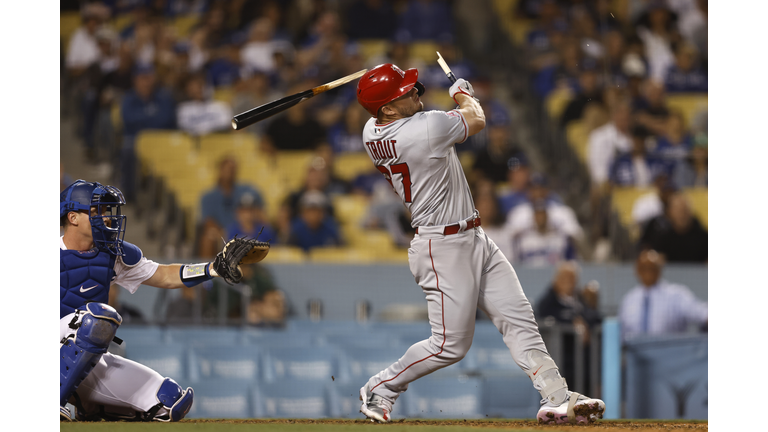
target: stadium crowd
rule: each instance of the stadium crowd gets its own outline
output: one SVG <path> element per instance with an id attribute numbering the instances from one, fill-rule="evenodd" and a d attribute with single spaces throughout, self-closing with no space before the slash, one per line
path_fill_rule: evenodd
<path id="1" fill-rule="evenodd" d="M 633 213 L 644 228 L 637 248 L 653 248 L 668 256 L 668 261 L 706 261 L 706 233 L 679 189 L 707 184 L 706 110 L 690 120 L 665 104 L 667 95 L 676 92 L 706 92 L 706 1 L 629 1 L 626 14 L 614 14 L 609 1 L 519 0 L 513 13 L 533 24 L 525 39 L 535 93 L 544 100 L 561 91 L 570 94 L 557 122 L 563 127 L 574 121 L 591 121 L 586 161 L 593 184 L 593 213 L 586 229 L 553 186 L 547 173 L 539 172 L 515 140 L 515 122 L 489 73 L 481 73 L 460 49 L 453 1 L 431 0 L 284 1 L 268 0 L 113 0 L 109 1 L 62 1 L 62 13 L 79 14 L 79 25 L 62 43 L 62 66 L 71 110 L 91 163 L 113 167 L 114 181 L 131 201 L 139 186 L 136 138 L 148 129 L 179 130 L 193 137 L 214 133 L 248 133 L 258 136 L 259 158 L 302 149 L 316 152 L 300 188 L 287 193 L 278 211 L 267 209 L 262 190 L 238 177 L 238 160 L 229 156 L 219 160 L 216 185 L 201 196 L 193 254 L 202 258 L 212 257 L 222 238 L 259 232 L 275 244 L 291 245 L 303 249 L 346 244 L 331 198 L 351 194 L 366 197 L 370 209 L 363 228 L 386 230 L 398 247 L 406 247 L 412 231 L 407 212 L 394 198 L 382 176 L 372 168 L 351 181 L 335 177 L 333 161 L 340 154 L 365 151 L 358 138 L 368 116 L 356 101 L 354 85 L 343 86 L 240 132 L 231 132 L 230 121 L 234 114 L 384 62 L 417 68 L 426 87 L 425 109 L 451 109 L 452 101 L 443 94 L 448 83 L 436 62 L 427 63 L 412 51 L 415 42 L 433 42 L 456 74 L 471 81 L 489 119 L 485 130 L 458 147 L 486 230 L 513 263 L 548 267 L 565 260 L 580 259 L 578 244 L 605 236 L 609 209 L 605 203 L 612 187 L 655 187 L 654 192 L 639 200 Z M 386 49 L 368 52 L 365 41 L 385 41 Z"/>

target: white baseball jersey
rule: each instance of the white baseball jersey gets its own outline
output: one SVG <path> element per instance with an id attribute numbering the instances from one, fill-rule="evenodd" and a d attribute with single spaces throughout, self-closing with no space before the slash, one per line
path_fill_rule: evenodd
<path id="1" fill-rule="evenodd" d="M 453 224 L 471 217 L 474 212 L 474 206 L 467 181 L 453 144 L 464 142 L 468 136 L 468 127 L 465 119 L 457 109 L 448 112 L 438 111 L 419 112 L 413 116 L 378 125 L 373 117 L 366 123 L 363 133 L 363 141 L 367 152 L 378 169 L 385 176 L 411 212 L 413 227 Z"/>
<path id="2" fill-rule="evenodd" d="M 411 346 L 399 360 L 372 377 L 362 389 L 364 414 L 370 394 L 376 394 L 394 402 L 411 381 L 461 360 L 472 345 L 477 307 L 485 312 L 500 331 L 514 361 L 533 378 L 538 378 L 529 355 L 534 349 L 546 353 L 531 306 L 524 293 L 513 268 L 494 242 L 486 235 L 481 226 L 467 229 L 461 222 L 475 215 L 473 200 L 454 145 L 464 142 L 469 134 L 467 121 L 457 109 L 449 112 L 435 111 L 422 112 L 382 125 L 371 119 L 366 123 L 362 136 L 365 148 L 377 169 L 383 173 L 412 214 L 412 226 L 420 228 L 408 248 L 409 266 L 416 283 L 421 286 L 427 300 L 432 336 Z M 446 235 L 443 226 L 459 224 L 458 232 Z"/>

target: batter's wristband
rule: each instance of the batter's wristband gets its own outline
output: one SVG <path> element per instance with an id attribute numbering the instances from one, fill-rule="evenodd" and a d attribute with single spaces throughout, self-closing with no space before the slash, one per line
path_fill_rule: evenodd
<path id="1" fill-rule="evenodd" d="M 203 282 L 211 280 L 214 276 L 209 269 L 211 263 L 202 263 L 198 264 L 182 265 L 180 269 L 180 277 L 183 284 L 188 287 L 193 287 Z"/>

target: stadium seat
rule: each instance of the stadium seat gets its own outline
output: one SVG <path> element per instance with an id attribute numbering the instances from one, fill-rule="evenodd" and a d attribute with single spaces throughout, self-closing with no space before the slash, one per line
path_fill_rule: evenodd
<path id="1" fill-rule="evenodd" d="M 269 255 L 269 263 L 301 263 L 307 260 L 307 256 L 303 249 L 293 246 L 275 245 L 270 248 Z"/>
<path id="2" fill-rule="evenodd" d="M 410 45 L 410 58 L 414 60 L 420 60 L 427 64 L 434 64 L 438 59 L 436 52 L 439 51 L 439 47 L 436 42 L 429 40 L 421 40 L 415 41 Z"/>
<path id="3" fill-rule="evenodd" d="M 359 152 L 350 152 L 342 153 L 336 156 L 334 162 L 333 167 L 335 175 L 343 180 L 350 181 L 354 180 L 358 175 L 376 171 L 370 158 L 366 152 L 363 151 Z"/>
<path id="4" fill-rule="evenodd" d="M 397 407 L 405 410 L 408 417 L 435 418 L 477 418 L 484 417 L 482 402 L 482 380 L 463 376 L 449 376 L 441 377 L 428 375 L 410 384 L 407 393 L 410 398 L 408 405 Z"/>
<path id="5" fill-rule="evenodd" d="M 342 247 L 318 247 L 310 250 L 309 257 L 311 262 L 318 263 L 346 263 L 353 264 L 372 263 L 376 261 L 376 256 L 375 252 L 366 249 L 362 249 Z"/>
<path id="6" fill-rule="evenodd" d="M 559 121 L 563 112 L 573 97 L 573 91 L 567 86 L 565 87 L 559 87 L 548 94 L 545 100 L 545 104 L 549 115 L 552 120 Z"/>
<path id="7" fill-rule="evenodd" d="M 372 58 L 381 56 L 385 55 L 389 47 L 389 41 L 385 39 L 363 39 L 358 41 L 359 43 L 360 53 L 364 60 L 367 61 Z"/>
<path id="8" fill-rule="evenodd" d="M 223 102 L 231 106 L 233 100 L 235 95 L 235 92 L 233 88 L 229 86 L 222 86 L 214 89 L 213 96 L 213 100 Z"/>
<path id="9" fill-rule="evenodd" d="M 151 326 L 124 324 L 117 329 L 116 336 L 124 340 L 124 344 L 161 344 L 169 342 L 165 329 L 158 326 Z"/>
<path id="10" fill-rule="evenodd" d="M 189 34 L 191 30 L 200 19 L 199 15 L 193 14 L 177 16 L 173 21 L 173 27 L 175 30 L 177 37 L 182 38 L 186 38 Z"/>
<path id="11" fill-rule="evenodd" d="M 188 348 L 183 344 L 174 342 L 165 344 L 151 344 L 131 343 L 125 342 L 126 357 L 150 368 L 154 370 L 163 376 L 171 378 L 181 383 L 183 381 L 188 379 Z"/>
<path id="12" fill-rule="evenodd" d="M 587 151 L 589 134 L 590 132 L 585 121 L 583 120 L 576 120 L 568 123 L 566 130 L 566 139 L 570 147 L 572 148 L 583 164 L 587 165 Z"/>
<path id="13" fill-rule="evenodd" d="M 667 95 L 667 106 L 672 110 L 680 110 L 683 114 L 686 125 L 690 126 L 697 113 L 708 110 L 708 93 L 671 93 Z"/>
<path id="14" fill-rule="evenodd" d="M 254 389 L 253 408 L 256 417 L 279 418 L 317 418 L 338 417 L 340 412 L 333 402 L 332 397 L 328 389 L 329 383 L 333 383 L 329 375 L 328 382 L 314 382 L 302 380 L 283 380 L 273 383 L 261 383 Z"/>
<path id="15" fill-rule="evenodd" d="M 246 341 L 243 333 L 236 329 L 224 327 L 175 327 L 167 329 L 168 339 L 172 342 L 177 342 L 185 344 L 190 347 L 203 347 L 212 345 L 223 346 L 237 346 L 241 345 Z"/>
<path id="16" fill-rule="evenodd" d="M 218 170 L 218 165 L 221 159 L 225 156 L 233 156 L 238 162 L 240 175 L 244 174 L 243 165 L 250 159 L 255 159 L 257 155 L 258 142 L 253 134 L 243 133 L 216 133 L 201 136 L 199 142 L 199 149 L 201 157 L 216 171 Z"/>
<path id="17" fill-rule="evenodd" d="M 534 417 L 539 409 L 541 396 L 535 389 L 530 379 L 525 373 L 518 369 L 518 373 L 507 373 L 485 374 L 482 378 L 482 412 L 490 418 L 504 418 L 527 419 Z"/>
<path id="18" fill-rule="evenodd" d="M 223 348 L 219 346 L 203 346 L 192 349 L 190 361 L 190 380 L 195 381 L 202 379 L 229 379 L 247 381 L 257 381 L 261 375 L 261 349 L 256 346 L 233 346 L 229 348 Z"/>
<path id="19" fill-rule="evenodd" d="M 369 205 L 369 200 L 366 196 L 352 195 L 339 195 L 332 198 L 332 203 L 336 217 L 341 224 L 358 226 L 367 213 Z"/>
<path id="20" fill-rule="evenodd" d="M 68 49 L 70 39 L 75 32 L 80 27 L 81 21 L 81 17 L 79 12 L 65 12 L 60 14 L 60 37 L 65 56 Z"/>
<path id="21" fill-rule="evenodd" d="M 472 167 L 474 164 L 476 156 L 474 152 L 470 151 L 462 151 L 458 153 L 459 159 L 463 169 L 467 172 L 471 171 Z"/>
<path id="22" fill-rule="evenodd" d="M 264 357 L 264 364 L 265 382 L 279 382 L 284 380 L 293 379 L 304 381 L 323 381 L 338 378 L 340 374 L 339 365 L 339 353 L 337 349 L 330 347 L 314 347 L 310 349 L 305 346 L 301 347 L 274 348 L 267 349 Z"/>
<path id="23" fill-rule="evenodd" d="M 249 331 L 245 332 L 245 339 L 249 345 L 253 345 L 265 350 L 284 348 L 309 347 L 317 345 L 318 336 L 312 332 L 304 331 L 280 330 L 267 330 L 263 331 Z"/>
<path id="24" fill-rule="evenodd" d="M 195 392 L 194 402 L 186 418 L 254 418 L 252 395 L 253 384 L 247 381 L 239 380 L 230 380 L 212 379 L 194 383 L 193 388 Z"/>
<path id="25" fill-rule="evenodd" d="M 147 164 L 154 174 L 166 166 L 175 164 L 180 155 L 185 155 L 191 151 L 194 146 L 190 137 L 183 133 L 174 131 L 148 130 L 140 133 L 136 140 L 136 152 L 141 162 Z"/>
<path id="26" fill-rule="evenodd" d="M 634 239 L 638 238 L 639 232 L 639 228 L 634 223 L 632 219 L 632 209 L 635 202 L 641 196 L 653 191 L 652 188 L 616 187 L 615 187 L 611 192 L 611 203 L 612 207 L 617 214 L 622 225 L 628 228 L 631 237 Z"/>
<path id="27" fill-rule="evenodd" d="M 393 363 L 403 356 L 409 346 L 397 344 L 392 345 L 384 338 L 377 336 L 370 338 L 366 334 L 365 339 L 378 341 L 378 346 L 369 346 L 362 350 L 360 346 L 348 345 L 341 348 L 345 354 L 345 362 L 348 369 L 348 378 L 353 382 L 365 382 L 372 376 L 387 368 Z"/>
<path id="28" fill-rule="evenodd" d="M 117 32 L 121 32 L 129 26 L 134 23 L 134 18 L 133 14 L 129 13 L 126 13 L 115 16 L 112 20 L 112 25 Z"/>
<path id="29" fill-rule="evenodd" d="M 708 229 L 708 189 L 702 187 L 700 188 L 688 188 L 683 190 L 683 192 L 689 199 L 691 203 L 694 215 L 699 219 L 704 229 Z"/>
<path id="30" fill-rule="evenodd" d="M 286 186 L 288 190 L 297 190 L 301 188 L 305 179 L 307 171 L 314 156 L 314 152 L 310 151 L 282 151 L 278 152 L 276 159 L 276 167 L 282 181 Z"/>

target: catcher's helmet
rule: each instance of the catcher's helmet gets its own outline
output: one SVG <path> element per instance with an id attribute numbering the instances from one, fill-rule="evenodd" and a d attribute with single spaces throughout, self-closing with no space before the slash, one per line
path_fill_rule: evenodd
<path id="1" fill-rule="evenodd" d="M 420 97 L 425 91 L 425 87 L 418 81 L 418 70 L 414 68 L 404 71 L 395 65 L 389 63 L 385 63 L 377 66 L 368 71 L 358 82 L 357 91 L 357 98 L 359 103 L 373 116 L 377 116 L 379 109 L 384 105 L 402 96 L 411 90 L 415 86 Z"/>
<path id="2" fill-rule="evenodd" d="M 83 180 L 77 180 L 60 193 L 60 218 L 65 217 L 69 212 L 86 211 L 89 215 L 92 207 L 96 207 L 96 214 L 90 216 L 90 221 L 94 244 L 99 248 L 105 250 L 114 255 L 125 256 L 122 243 L 125 232 L 125 216 L 121 214 L 120 207 L 126 203 L 125 199 L 121 191 L 115 187 L 94 182 L 87 182 Z"/>

